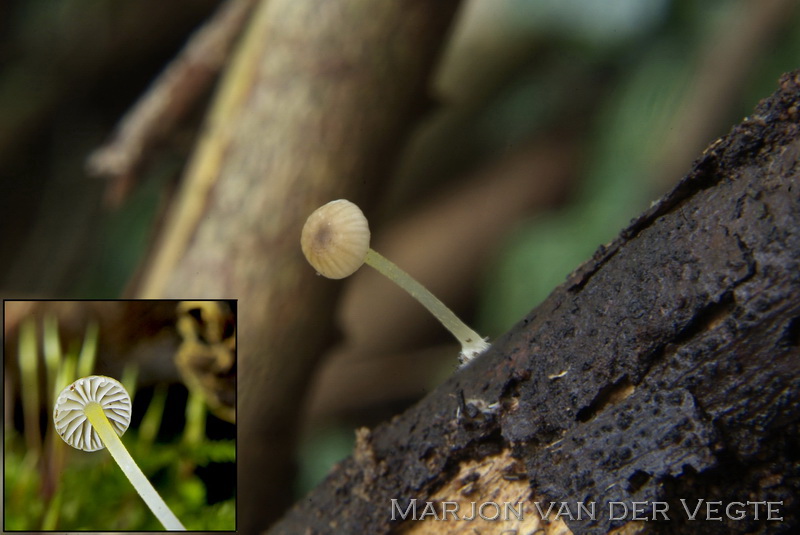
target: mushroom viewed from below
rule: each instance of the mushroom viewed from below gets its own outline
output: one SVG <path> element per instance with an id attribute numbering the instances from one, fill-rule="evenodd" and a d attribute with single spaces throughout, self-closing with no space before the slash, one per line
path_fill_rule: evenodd
<path id="1" fill-rule="evenodd" d="M 130 455 L 120 438 L 130 425 L 131 409 L 130 396 L 121 383 L 112 378 L 104 376 L 89 376 L 77 380 L 63 390 L 59 395 L 54 405 L 53 418 L 56 431 L 66 443 L 77 449 L 90 452 L 106 448 L 151 510 L 167 530 L 186 530 L 183 525 L 169 508 Z"/>

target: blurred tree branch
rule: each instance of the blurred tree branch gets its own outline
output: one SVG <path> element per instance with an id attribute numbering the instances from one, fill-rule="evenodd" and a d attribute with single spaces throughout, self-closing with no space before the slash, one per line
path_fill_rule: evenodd
<path id="1" fill-rule="evenodd" d="M 194 33 L 180 54 L 165 70 L 131 110 L 120 121 L 111 141 L 94 151 L 89 157 L 87 166 L 92 174 L 108 178 L 110 182 L 105 197 L 113 204 L 118 205 L 125 197 L 135 181 L 135 175 L 140 169 L 150 152 L 180 121 L 184 120 L 200 99 L 207 92 L 228 58 L 235 41 L 253 8 L 256 0 L 232 0 L 223 4 L 209 21 Z"/>
<path id="2" fill-rule="evenodd" d="M 795 453 L 800 443 L 800 328 L 800 168 L 800 70 L 781 77 L 780 89 L 723 138 L 712 143 L 677 187 L 630 224 L 615 241 L 603 247 L 486 353 L 408 411 L 371 431 L 359 430 L 353 455 L 336 466 L 327 479 L 292 509 L 269 533 L 473 533 L 485 527 L 494 531 L 565 533 L 565 524 L 540 521 L 532 502 L 597 502 L 598 517 L 568 520 L 569 528 L 582 533 L 604 533 L 615 527 L 630 532 L 752 532 L 770 529 L 764 516 L 718 522 L 690 522 L 674 513 L 669 523 L 611 521 L 607 515 L 609 501 L 666 501 L 679 512 L 679 498 L 731 501 L 782 501 L 780 529 L 797 529 L 800 482 Z M 462 515 L 469 515 L 469 502 L 524 502 L 525 522 L 392 521 L 392 498 L 404 512 L 416 498 L 418 517 L 430 500 L 441 516 L 441 501 L 460 503 Z"/>
<path id="3" fill-rule="evenodd" d="M 102 264 L 104 239 L 110 229 L 100 205 L 100 182 L 86 179 L 83 171 L 85 155 L 107 131 L 107 120 L 119 113 L 156 69 L 179 47 L 185 36 L 211 12 L 220 0 L 121 0 L 111 3 L 81 1 L 60 3 L 55 10 L 49 2 L 3 1 L 0 52 L 3 62 L 0 81 L 0 212 L 4 215 L 0 238 L 0 283 L 7 297 L 118 296 L 124 276 L 118 278 L 112 292 L 103 286 L 106 277 L 115 278 L 114 269 Z M 94 290 L 87 291 L 81 284 L 91 277 Z M 126 250 L 137 249 L 126 242 Z"/>
<path id="4" fill-rule="evenodd" d="M 249 533 L 267 526 L 292 498 L 288 491 L 297 421 L 307 384 L 321 353 L 334 335 L 331 310 L 339 284 L 316 277 L 299 252 L 300 228 L 310 211 L 332 198 L 368 199 L 383 183 L 406 132 L 427 106 L 426 82 L 458 3 L 454 0 L 431 2 L 420 0 L 399 2 L 266 0 L 259 4 L 225 78 L 187 171 L 182 186 L 136 294 L 141 297 L 239 297 L 238 459 L 239 473 L 239 529 Z"/>

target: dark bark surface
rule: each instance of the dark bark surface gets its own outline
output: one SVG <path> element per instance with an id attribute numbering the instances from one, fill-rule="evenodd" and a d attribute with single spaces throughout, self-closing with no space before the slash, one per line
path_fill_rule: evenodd
<path id="1" fill-rule="evenodd" d="M 737 533 L 790 531 L 800 526 L 800 234 L 800 111 L 800 71 L 783 76 L 778 90 L 726 136 L 711 145 L 676 188 L 634 221 L 610 245 L 601 248 L 542 303 L 483 355 L 405 413 L 359 437 L 356 451 L 283 518 L 270 533 L 386 533 L 402 526 L 391 522 L 391 499 L 424 501 L 454 477 L 460 463 L 511 450 L 530 484 L 529 500 L 597 502 L 597 519 L 566 522 L 575 533 L 603 533 L 626 522 L 608 520 L 608 502 L 663 501 L 669 503 L 669 521 L 647 522 L 645 531 Z M 727 520 L 724 508 L 729 501 L 780 501 L 780 521 L 767 521 L 763 505 L 757 521 L 751 505 L 744 520 Z M 693 509 L 698 499 L 722 501 L 721 521 L 688 521 L 680 497 Z M 430 533 L 446 522 L 427 521 Z"/>

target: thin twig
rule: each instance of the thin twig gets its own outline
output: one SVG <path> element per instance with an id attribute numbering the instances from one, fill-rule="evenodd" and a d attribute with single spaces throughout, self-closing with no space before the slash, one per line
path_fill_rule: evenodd
<path id="1" fill-rule="evenodd" d="M 89 157 L 87 163 L 89 174 L 110 178 L 105 199 L 113 205 L 122 201 L 135 183 L 137 171 L 155 146 L 164 138 L 188 115 L 216 78 L 222 68 L 254 5 L 257 0 L 232 0 L 224 3 L 204 25 L 192 35 L 184 48 L 153 83 L 147 91 L 119 122 L 109 142 L 95 150 Z"/>

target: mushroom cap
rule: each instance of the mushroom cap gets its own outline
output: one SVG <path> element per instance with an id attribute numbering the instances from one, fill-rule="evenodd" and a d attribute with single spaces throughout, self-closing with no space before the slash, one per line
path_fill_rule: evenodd
<path id="1" fill-rule="evenodd" d="M 116 433 L 119 437 L 128 429 L 131 417 L 131 402 L 129 394 L 118 380 L 104 376 L 89 376 L 77 380 L 63 390 L 59 395 L 54 406 L 53 418 L 56 430 L 66 443 L 78 449 L 89 452 L 100 450 L 105 447 L 98 434 L 85 415 L 84 408 L 89 402 L 95 402 L 100 405 Z"/>
<path id="2" fill-rule="evenodd" d="M 319 274 L 332 279 L 339 279 L 349 276 L 361 267 L 369 250 L 370 240 L 370 233 L 367 220 L 360 208 L 349 200 L 339 199 L 330 202 L 315 210 L 308 218 L 302 231 L 301 240 L 301 247 L 306 258 Z"/>

